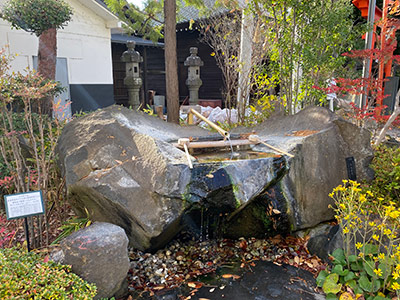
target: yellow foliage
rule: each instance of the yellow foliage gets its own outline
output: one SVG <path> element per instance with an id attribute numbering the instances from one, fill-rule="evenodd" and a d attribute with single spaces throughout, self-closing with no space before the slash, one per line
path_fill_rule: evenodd
<path id="1" fill-rule="evenodd" d="M 349 292 L 345 292 L 340 296 L 339 300 L 353 300 L 355 299 Z"/>

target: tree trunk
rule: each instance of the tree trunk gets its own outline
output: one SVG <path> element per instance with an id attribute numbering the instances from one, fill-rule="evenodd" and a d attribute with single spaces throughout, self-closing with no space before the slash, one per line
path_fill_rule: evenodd
<path id="1" fill-rule="evenodd" d="M 166 87 L 167 105 L 168 112 L 166 121 L 179 124 L 179 96 L 178 77 L 177 60 L 176 37 L 176 0 L 164 0 L 164 11 L 165 21 L 164 32 L 165 54 Z"/>
<path id="2" fill-rule="evenodd" d="M 44 32 L 39 36 L 38 64 L 38 73 L 42 76 L 50 80 L 55 80 L 56 69 L 57 47 L 57 40 L 56 33 L 57 33 L 55 28 L 51 28 Z M 47 97 L 41 101 L 40 108 L 40 112 L 43 114 L 47 114 L 51 115 L 52 111 L 53 101 L 53 97 Z"/>

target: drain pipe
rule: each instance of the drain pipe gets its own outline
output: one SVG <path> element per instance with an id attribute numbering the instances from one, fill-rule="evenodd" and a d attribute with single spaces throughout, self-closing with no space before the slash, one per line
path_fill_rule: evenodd
<path id="1" fill-rule="evenodd" d="M 199 118 L 205 122 L 214 129 L 220 134 L 221 134 L 225 141 L 226 138 L 227 139 L 229 140 L 230 136 L 229 132 L 224 130 L 219 126 L 212 122 L 195 110 L 194 109 L 190 109 L 190 113 L 194 114 L 195 116 Z"/>

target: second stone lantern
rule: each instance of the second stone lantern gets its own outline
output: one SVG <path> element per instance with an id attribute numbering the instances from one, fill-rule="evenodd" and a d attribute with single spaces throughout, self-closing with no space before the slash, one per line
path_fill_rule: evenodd
<path id="1" fill-rule="evenodd" d="M 199 98 L 198 93 L 199 89 L 202 84 L 202 80 L 200 78 L 200 67 L 204 65 L 204 64 L 200 57 L 197 55 L 198 51 L 198 47 L 190 47 L 190 56 L 186 58 L 185 63 L 184 61 L 184 66 L 188 67 L 188 77 L 186 81 L 186 85 L 188 86 L 190 94 L 190 105 L 197 105 L 199 102 Z"/>
<path id="2" fill-rule="evenodd" d="M 138 51 L 135 50 L 135 42 L 131 41 L 127 41 L 127 46 L 128 50 L 123 53 L 121 59 L 126 65 L 126 76 L 124 79 L 124 84 L 128 87 L 129 100 L 129 104 L 134 110 L 138 109 L 140 105 L 140 101 L 139 92 L 142 85 L 142 79 L 140 78 L 140 74 L 139 63 L 143 62 L 143 59 Z"/>

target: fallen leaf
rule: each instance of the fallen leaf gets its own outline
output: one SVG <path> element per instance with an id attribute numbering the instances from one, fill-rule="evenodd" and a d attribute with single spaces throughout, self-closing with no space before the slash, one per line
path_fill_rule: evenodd
<path id="1" fill-rule="evenodd" d="M 212 174 L 207 174 L 206 177 L 210 178 L 214 178 L 214 175 Z"/>
<path id="2" fill-rule="evenodd" d="M 272 212 L 275 214 L 281 214 L 281 212 L 280 211 L 276 209 L 272 209 Z"/>
<path id="3" fill-rule="evenodd" d="M 223 274 L 222 277 L 227 279 L 230 278 L 237 279 L 241 278 L 241 276 L 233 274 Z"/>
<path id="4" fill-rule="evenodd" d="M 245 251 L 247 248 L 247 244 L 246 240 L 242 240 L 239 245 L 241 249 Z"/>
<path id="5" fill-rule="evenodd" d="M 310 260 L 312 261 L 311 262 L 313 266 L 314 267 L 318 267 L 320 264 L 318 260 L 314 258 Z"/>
<path id="6" fill-rule="evenodd" d="M 277 235 L 273 237 L 269 240 L 275 245 L 278 244 L 282 242 L 282 238 L 281 235 Z"/>
<path id="7" fill-rule="evenodd" d="M 192 288 L 196 288 L 197 289 L 202 287 L 203 285 L 203 283 L 201 282 L 188 282 L 188 283 L 187 285 Z"/>
<path id="8" fill-rule="evenodd" d="M 215 291 L 215 288 L 212 288 L 208 291 L 211 293 Z"/>
<path id="9" fill-rule="evenodd" d="M 347 292 L 343 292 L 345 293 L 341 294 L 339 300 L 354 300 L 353 296 L 349 293 Z"/>

